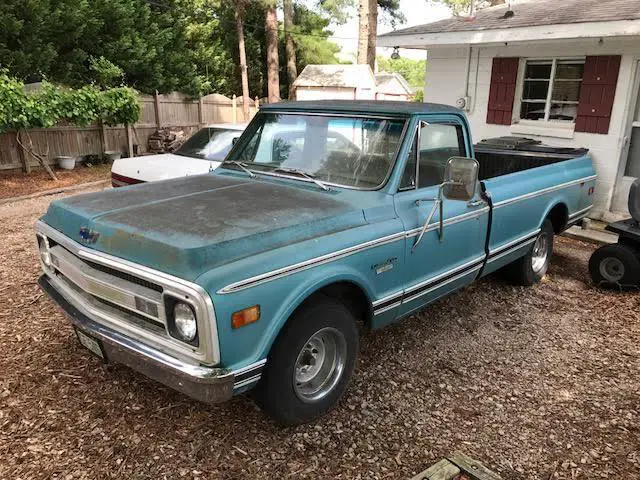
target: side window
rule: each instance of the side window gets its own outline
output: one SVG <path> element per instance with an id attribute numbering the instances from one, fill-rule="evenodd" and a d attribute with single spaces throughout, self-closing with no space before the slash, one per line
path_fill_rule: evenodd
<path id="1" fill-rule="evenodd" d="M 420 131 L 419 150 L 418 188 L 422 188 L 441 184 L 444 178 L 444 172 L 448 159 L 454 156 L 466 156 L 462 126 L 451 124 L 423 124 Z"/>

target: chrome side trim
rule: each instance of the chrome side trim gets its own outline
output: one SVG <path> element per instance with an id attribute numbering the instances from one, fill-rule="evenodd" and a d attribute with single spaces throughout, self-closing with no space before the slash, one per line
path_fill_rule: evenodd
<path id="1" fill-rule="evenodd" d="M 521 242 L 531 237 L 537 236 L 541 229 L 536 229 L 535 231 L 524 235 L 514 240 L 493 249 L 489 249 L 489 254 L 490 256 L 498 254 L 504 250 L 508 249 L 512 246 Z"/>
<path id="2" fill-rule="evenodd" d="M 536 238 L 535 237 L 530 239 L 525 242 L 518 244 L 493 256 L 488 259 L 487 263 L 492 262 L 517 251 L 520 249 L 530 245 L 535 242 Z"/>
<path id="3" fill-rule="evenodd" d="M 236 376 L 240 375 L 253 370 L 261 369 L 265 365 L 267 361 L 266 359 L 267 358 L 263 359 L 236 370 L 233 370 L 233 374 Z"/>
<path id="4" fill-rule="evenodd" d="M 218 294 L 226 294 L 235 292 L 279 278 L 308 269 L 315 266 L 323 264 L 342 258 L 346 257 L 365 250 L 397 241 L 404 238 L 406 232 L 399 232 L 387 236 L 320 256 L 288 266 L 271 271 L 230 284 L 217 291 Z"/>
<path id="5" fill-rule="evenodd" d="M 401 291 L 395 293 L 373 302 L 374 315 L 378 315 L 410 301 L 443 286 L 456 279 L 480 269 L 483 265 L 486 256 L 482 255 L 461 265 L 411 286 Z M 410 297 L 404 298 L 405 295 L 410 294 L 421 288 L 435 282 L 433 287 Z M 384 304 L 398 297 L 398 301 L 385 306 Z M 456 275 L 451 279 L 447 279 L 450 275 Z M 379 305 L 383 306 L 376 310 Z M 444 281 L 438 283 L 439 279 Z M 458 275 L 454 274 L 461 273 Z"/>
<path id="6" fill-rule="evenodd" d="M 587 212 L 592 209 L 593 205 L 591 205 L 587 207 L 572 214 L 568 216 L 569 221 L 573 220 L 574 218 L 584 214 L 586 215 Z"/>
<path id="7" fill-rule="evenodd" d="M 485 207 L 460 215 L 447 219 L 443 221 L 443 226 L 448 226 L 467 220 L 477 217 L 481 216 L 490 210 L 490 207 L 486 206 Z M 422 226 L 405 232 L 407 238 L 409 238 L 418 235 L 422 230 Z M 435 222 L 428 227 L 426 231 L 427 232 L 434 230 L 439 228 L 439 223 Z"/>
<path id="8" fill-rule="evenodd" d="M 565 188 L 574 185 L 597 179 L 597 175 L 591 175 L 593 176 L 586 177 L 561 184 L 536 191 L 516 197 L 498 202 L 493 205 L 494 209 L 500 208 L 520 201 L 532 198 Z"/>
<path id="9" fill-rule="evenodd" d="M 422 227 L 407 231 L 403 231 L 330 253 L 301 262 L 274 270 L 230 284 L 218 290 L 216 293 L 222 295 L 236 292 L 257 285 L 280 278 L 284 276 L 299 272 L 315 266 L 323 264 L 372 248 L 393 242 L 403 238 L 409 238 L 418 234 L 422 229 Z M 452 225 L 459 222 L 481 216 L 490 210 L 489 206 L 448 219 L 443 222 L 444 226 Z M 427 231 L 434 230 L 440 226 L 436 223 L 428 227 Z"/>
<path id="10" fill-rule="evenodd" d="M 124 272 L 162 286 L 164 290 L 163 295 L 169 295 L 189 301 L 196 308 L 200 345 L 197 349 L 178 340 L 173 338 L 174 347 L 180 350 L 182 356 L 210 365 L 220 363 L 220 352 L 216 319 L 213 304 L 209 295 L 201 286 L 177 277 L 107 254 L 90 249 L 74 241 L 40 220 L 39 220 L 36 224 L 36 232 L 50 238 L 80 258 Z M 51 272 L 45 270 L 46 275 L 52 279 Z M 184 298 L 189 295 L 189 299 Z M 124 322 L 120 322 L 121 327 Z M 149 340 L 152 344 L 154 340 Z"/>
<path id="11" fill-rule="evenodd" d="M 477 263 L 484 261 L 486 255 L 482 255 L 466 263 L 442 273 L 436 276 L 432 277 L 412 286 L 404 290 L 404 295 L 410 294 L 414 291 L 424 286 L 437 281 L 451 275 L 463 270 Z M 404 299 L 402 303 L 405 303 Z"/>
<path id="12" fill-rule="evenodd" d="M 260 380 L 261 376 L 261 373 L 254 376 L 244 380 L 234 383 L 234 390 L 237 389 L 242 388 L 246 386 L 254 383 Z"/>
<path id="13" fill-rule="evenodd" d="M 403 303 L 402 300 L 399 301 L 384 307 L 378 310 L 374 311 L 374 316 L 378 315 L 390 310 L 399 306 Z"/>
<path id="14" fill-rule="evenodd" d="M 464 277 L 478 271 L 482 268 L 482 265 L 479 265 L 471 269 L 466 270 L 455 276 L 441 283 L 437 284 L 430 288 L 412 296 L 403 299 L 402 303 L 408 303 L 418 298 L 434 291 L 440 288 Z"/>

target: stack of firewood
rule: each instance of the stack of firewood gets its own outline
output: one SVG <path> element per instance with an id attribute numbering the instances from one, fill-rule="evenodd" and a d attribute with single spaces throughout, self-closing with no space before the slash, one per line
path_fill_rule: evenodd
<path id="1" fill-rule="evenodd" d="M 148 138 L 148 151 L 155 154 L 162 153 L 173 152 L 182 145 L 186 139 L 183 130 L 172 130 L 169 128 L 160 128 Z"/>

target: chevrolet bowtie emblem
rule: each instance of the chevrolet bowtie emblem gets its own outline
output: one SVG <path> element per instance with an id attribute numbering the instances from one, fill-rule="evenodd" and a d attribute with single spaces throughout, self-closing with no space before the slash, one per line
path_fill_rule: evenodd
<path id="1" fill-rule="evenodd" d="M 81 227 L 79 233 L 82 242 L 84 243 L 91 244 L 95 243 L 98 239 L 100 234 L 97 232 L 87 227 Z"/>

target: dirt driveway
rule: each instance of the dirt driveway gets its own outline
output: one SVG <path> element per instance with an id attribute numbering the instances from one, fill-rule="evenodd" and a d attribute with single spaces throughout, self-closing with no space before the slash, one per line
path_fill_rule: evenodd
<path id="1" fill-rule="evenodd" d="M 274 425 L 244 396 L 214 408 L 191 401 L 122 367 L 105 368 L 78 345 L 67 322 L 35 284 L 38 274 L 32 226 L 52 198 L 48 197 L 0 207 L 0 478 L 212 478 L 216 479 L 345 478 L 408 478 L 455 449 L 468 453 L 508 479 L 597 478 L 640 479 L 640 294 L 603 292 L 590 286 L 585 265 L 593 247 L 568 239 L 557 240 L 552 270 L 543 283 L 530 289 L 511 287 L 497 278 L 488 278 L 396 325 L 364 336 L 355 380 L 338 408 L 314 424 L 284 430 Z"/>

